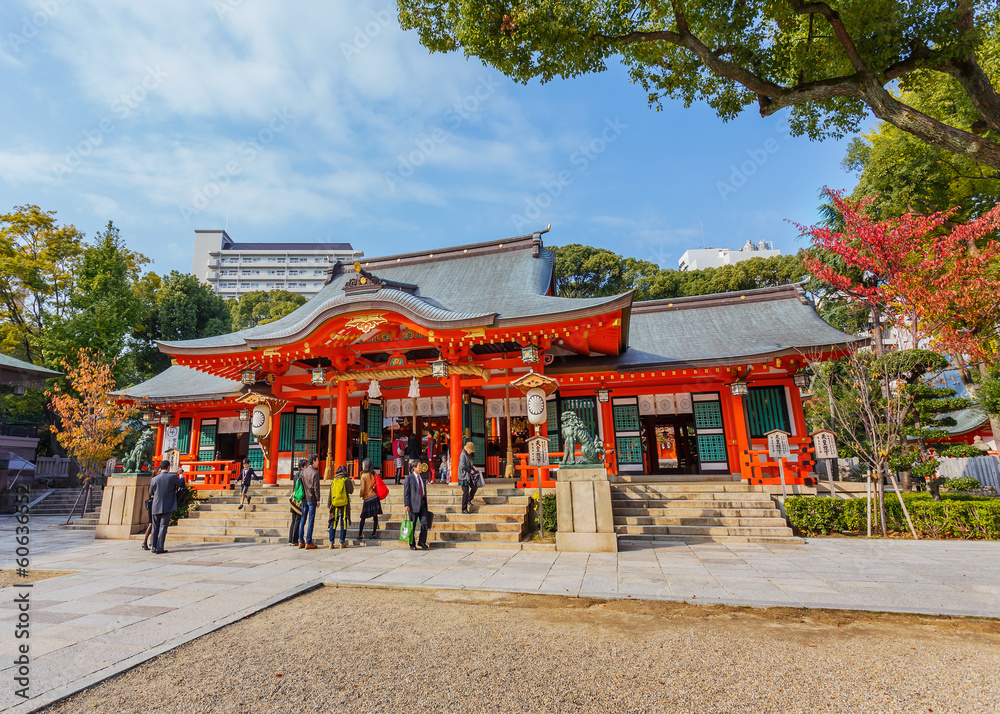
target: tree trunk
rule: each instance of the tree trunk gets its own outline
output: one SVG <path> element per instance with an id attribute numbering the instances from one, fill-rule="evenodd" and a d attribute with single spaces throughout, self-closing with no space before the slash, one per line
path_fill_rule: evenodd
<path id="1" fill-rule="evenodd" d="M 887 537 L 887 522 L 885 504 L 884 480 L 882 471 L 880 468 L 877 472 L 878 476 L 877 485 L 877 492 L 879 509 L 879 513 L 881 524 L 881 533 L 883 537 Z"/>

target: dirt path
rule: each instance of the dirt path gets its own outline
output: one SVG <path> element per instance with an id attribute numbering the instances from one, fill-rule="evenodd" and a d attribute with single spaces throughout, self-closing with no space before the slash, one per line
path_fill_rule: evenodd
<path id="1" fill-rule="evenodd" d="M 45 710 L 51 712 L 339 712 L 769 712 L 996 712 L 1000 687 L 1000 621 L 790 609 L 754 610 L 721 606 L 705 607 L 658 601 L 609 601 L 493 593 L 365 588 L 323 588 L 213 633 Z"/>

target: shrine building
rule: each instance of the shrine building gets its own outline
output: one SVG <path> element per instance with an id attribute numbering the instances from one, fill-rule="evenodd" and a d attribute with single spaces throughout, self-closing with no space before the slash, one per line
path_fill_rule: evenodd
<path id="1" fill-rule="evenodd" d="M 603 443 L 609 473 L 688 474 L 692 479 L 728 477 L 754 484 L 776 483 L 778 464 L 769 460 L 765 435 L 776 428 L 788 433 L 792 452 L 785 469 L 787 483 L 809 484 L 812 461 L 799 387 L 807 361 L 832 359 L 856 339 L 823 322 L 799 285 L 654 301 L 634 301 L 632 292 L 610 297 L 570 298 L 554 296 L 555 256 L 537 233 L 508 239 L 335 264 L 318 294 L 285 318 L 228 335 L 159 344 L 174 364 L 156 377 L 121 392 L 120 397 L 140 404 L 149 423 L 158 426 L 155 460 L 173 452 L 190 479 L 224 484 L 246 456 L 270 485 L 289 478 L 300 459 L 317 452 L 326 465 L 348 465 L 356 475 L 358 460 L 367 457 L 382 468 L 383 478 L 394 476 L 392 441 L 414 433 L 430 470 L 437 471 L 446 453 L 456 465 L 464 442 L 475 443 L 475 461 L 491 477 L 504 476 L 510 452 L 518 486 L 534 485 L 535 471 L 526 467 L 525 441 L 530 434 L 524 395 L 509 384 L 532 370 L 558 380 L 558 389 L 548 397 L 541 433 L 547 436 L 553 463 L 562 454 L 561 415 L 572 411 Z M 554 468 L 542 472 L 543 485 L 558 477 Z"/>

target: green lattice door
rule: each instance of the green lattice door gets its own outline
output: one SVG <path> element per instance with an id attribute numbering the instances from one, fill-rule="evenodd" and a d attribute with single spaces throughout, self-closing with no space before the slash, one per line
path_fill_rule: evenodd
<path id="1" fill-rule="evenodd" d="M 558 397 L 551 397 L 546 404 L 546 429 L 550 452 L 559 452 L 561 449 L 560 443 L 561 437 L 559 426 L 558 411 Z"/>
<path id="2" fill-rule="evenodd" d="M 612 399 L 612 411 L 615 440 L 616 456 L 619 472 L 642 472 L 644 467 L 640 417 L 637 397 L 623 397 Z"/>
<path id="3" fill-rule="evenodd" d="M 374 468 L 381 469 L 383 453 L 382 443 L 383 425 L 383 408 L 380 400 L 375 399 L 369 401 L 365 416 L 365 429 L 366 433 L 365 456 L 370 459 Z"/>
<path id="4" fill-rule="evenodd" d="M 791 430 L 784 387 L 749 387 L 747 398 L 747 416 L 751 438 L 764 438 L 767 433 L 777 428 L 791 434 Z"/>
<path id="5" fill-rule="evenodd" d="M 217 432 L 217 419 L 205 419 L 201 421 L 199 439 L 198 461 L 211 461 L 215 459 Z M 203 471 L 212 470 L 212 466 L 198 466 L 196 470 Z"/>
<path id="6" fill-rule="evenodd" d="M 312 455 L 318 453 L 319 416 L 318 409 L 312 408 L 307 409 L 297 408 L 294 417 L 293 437 L 292 450 L 292 464 L 296 466 L 301 459 L 307 459 Z"/>
<path id="7" fill-rule="evenodd" d="M 482 397 L 470 396 L 463 412 L 463 434 L 467 434 L 475 446 L 475 451 L 473 462 L 476 466 L 486 467 L 486 434 L 485 401 Z"/>
<path id="8" fill-rule="evenodd" d="M 572 397 L 559 399 L 558 426 L 559 451 L 563 447 L 561 431 L 561 424 L 562 414 L 567 411 L 575 413 L 585 426 L 591 435 L 599 435 L 596 397 Z"/>
<path id="9" fill-rule="evenodd" d="M 697 438 L 698 460 L 701 471 L 729 471 L 728 456 L 721 404 L 718 393 L 702 393 L 692 395 L 695 426 Z"/>
<path id="10" fill-rule="evenodd" d="M 249 446 L 248 457 L 250 461 L 250 467 L 254 469 L 257 474 L 261 476 L 264 465 L 264 452 L 260 444 L 253 443 Z"/>

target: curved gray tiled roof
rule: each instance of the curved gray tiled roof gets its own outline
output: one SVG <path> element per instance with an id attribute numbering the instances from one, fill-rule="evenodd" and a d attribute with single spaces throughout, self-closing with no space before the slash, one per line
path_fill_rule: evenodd
<path id="1" fill-rule="evenodd" d="M 185 366 L 172 365 L 163 372 L 140 384 L 115 392 L 116 395 L 127 397 L 146 403 L 157 403 L 186 402 L 219 399 L 240 394 L 243 388 L 242 383 L 201 372 Z"/>
<path id="2" fill-rule="evenodd" d="M 632 309 L 627 350 L 615 357 L 571 357 L 558 361 L 546 371 L 556 373 L 600 367 L 612 367 L 622 371 L 661 366 L 670 368 L 730 364 L 735 361 L 791 355 L 863 341 L 838 330 L 824 321 L 806 299 L 800 285 L 788 285 L 773 288 L 646 302 L 635 302 Z"/>
<path id="3" fill-rule="evenodd" d="M 444 256 L 434 260 L 433 253 L 364 260 L 361 264 L 381 279 L 417 285 L 416 295 L 390 288 L 364 294 L 346 294 L 342 287 L 355 274 L 349 267 L 303 306 L 280 320 L 231 334 L 194 340 L 158 343 L 168 352 L 196 349 L 235 349 L 253 345 L 255 341 L 283 340 L 313 329 L 324 315 L 342 306 L 357 310 L 401 308 L 429 326 L 455 322 L 479 325 L 492 325 L 498 320 L 515 320 L 597 307 L 623 300 L 622 296 L 582 299 L 547 296 L 555 262 L 555 252 L 542 248 L 534 258 L 531 240 L 510 239 L 514 245 L 499 252 L 463 254 L 456 249 L 443 249 Z"/>
<path id="4" fill-rule="evenodd" d="M 939 428 L 951 434 L 956 435 L 963 434 L 977 429 L 988 421 L 988 417 L 979 404 L 974 404 L 967 408 L 947 413 L 941 416 L 947 416 L 953 418 L 956 422 L 956 426 L 940 426 Z"/>

